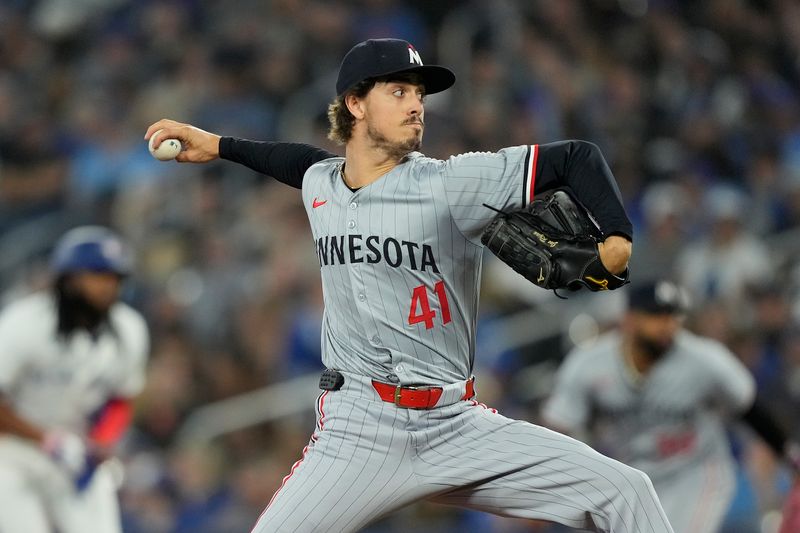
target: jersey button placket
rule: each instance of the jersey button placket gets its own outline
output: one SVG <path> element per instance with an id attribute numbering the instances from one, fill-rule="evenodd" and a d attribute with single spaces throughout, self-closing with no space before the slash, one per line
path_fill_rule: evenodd
<path id="1" fill-rule="evenodd" d="M 363 281 L 362 273 L 360 268 L 362 263 L 352 264 L 348 270 L 350 277 L 352 290 L 357 300 L 355 307 L 365 321 L 370 312 L 367 303 L 367 296 Z M 357 233 L 356 229 L 358 225 L 356 221 L 356 210 L 358 203 L 355 199 L 351 199 L 348 205 L 346 226 L 348 235 L 352 235 Z"/>

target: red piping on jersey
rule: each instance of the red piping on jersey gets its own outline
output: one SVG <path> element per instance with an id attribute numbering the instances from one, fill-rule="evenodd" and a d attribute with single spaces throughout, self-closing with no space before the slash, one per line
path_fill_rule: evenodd
<path id="1" fill-rule="evenodd" d="M 474 407 L 479 407 L 485 410 L 489 410 L 491 412 L 495 414 L 498 414 L 498 410 L 494 408 L 492 408 L 485 404 L 480 402 L 478 402 L 475 400 L 471 400 L 471 406 Z"/>
<path id="2" fill-rule="evenodd" d="M 96 421 L 90 429 L 89 436 L 92 441 L 103 446 L 109 446 L 115 444 L 125 432 L 131 422 L 133 409 L 130 400 L 122 398 L 111 398 L 101 409 L 96 419 Z"/>
<path id="3" fill-rule="evenodd" d="M 325 417 L 324 408 L 324 402 L 327 395 L 330 391 L 326 391 L 320 396 L 319 403 L 319 407 L 320 415 L 318 425 L 320 431 L 322 431 L 324 427 L 324 421 Z M 318 438 L 316 432 L 311 437 L 312 441 L 316 441 Z"/>
<path id="4" fill-rule="evenodd" d="M 530 183 L 528 203 L 534 201 L 535 192 L 536 170 L 537 166 L 538 154 L 538 144 L 532 146 L 532 162 L 530 175 L 529 179 Z"/>
<path id="5" fill-rule="evenodd" d="M 273 495 L 265 509 L 259 516 L 256 522 L 256 526 L 261 518 L 271 506 L 278 494 L 283 488 L 289 479 L 291 478 L 295 471 L 305 459 L 308 450 L 311 444 L 316 442 L 318 438 L 316 430 L 311 437 L 311 443 L 305 447 L 302 451 L 301 458 L 292 465 L 289 473 L 283 479 L 280 486 Z M 318 425 L 319 431 L 323 430 L 325 414 L 323 409 L 325 398 L 330 391 L 326 391 L 319 397 L 318 404 L 320 415 Z M 255 524 L 253 529 L 251 532 L 255 530 Z"/>

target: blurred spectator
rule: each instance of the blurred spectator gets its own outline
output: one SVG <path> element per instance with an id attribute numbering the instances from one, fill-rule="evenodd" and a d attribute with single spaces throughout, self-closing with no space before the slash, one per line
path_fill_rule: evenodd
<path id="1" fill-rule="evenodd" d="M 769 278 L 773 271 L 770 254 L 766 246 L 751 233 L 744 221 L 749 212 L 745 196 L 740 190 L 719 184 L 708 191 L 703 208 L 709 219 L 710 226 L 707 233 L 683 248 L 677 259 L 676 269 L 682 282 L 700 302 L 719 299 L 732 304 L 742 297 L 747 288 Z"/>
<path id="2" fill-rule="evenodd" d="M 639 232 L 636 246 L 634 246 L 631 266 L 639 281 L 650 280 L 671 275 L 673 271 L 676 258 L 681 249 L 685 246 L 688 236 L 689 217 L 690 211 L 689 197 L 679 184 L 668 182 L 657 182 L 646 187 L 640 203 L 642 226 Z"/>

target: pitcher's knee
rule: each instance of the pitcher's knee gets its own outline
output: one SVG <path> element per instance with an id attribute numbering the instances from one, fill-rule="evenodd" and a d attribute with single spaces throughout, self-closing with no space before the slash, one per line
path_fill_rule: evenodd
<path id="1" fill-rule="evenodd" d="M 652 482 L 646 473 L 636 468 L 621 464 L 620 473 L 625 478 L 628 485 L 634 491 L 638 494 L 643 496 L 649 494 L 655 496 L 655 491 Z"/>

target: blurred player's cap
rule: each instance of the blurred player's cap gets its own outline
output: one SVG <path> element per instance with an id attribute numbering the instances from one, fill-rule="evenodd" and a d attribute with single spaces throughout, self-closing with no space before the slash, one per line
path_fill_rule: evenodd
<path id="1" fill-rule="evenodd" d="M 628 292 L 628 310 L 637 311 L 654 314 L 681 314 L 688 311 L 690 304 L 689 295 L 685 289 L 668 280 L 658 280 L 644 283 L 630 288 Z"/>
<path id="2" fill-rule="evenodd" d="M 80 271 L 107 272 L 125 276 L 131 273 L 133 260 L 130 252 L 119 236 L 108 228 L 101 226 L 82 226 L 71 229 L 60 238 L 55 247 L 51 261 L 51 267 L 56 274 L 61 275 Z"/>
<path id="3" fill-rule="evenodd" d="M 412 72 L 420 75 L 427 95 L 446 90 L 455 83 L 455 76 L 453 72 L 444 67 L 436 65 L 424 65 L 418 51 L 407 41 L 396 39 L 371 39 L 355 45 L 345 56 L 341 64 L 336 85 L 336 94 L 340 96 L 360 82 L 370 78 L 380 77 L 392 74 Z"/>

